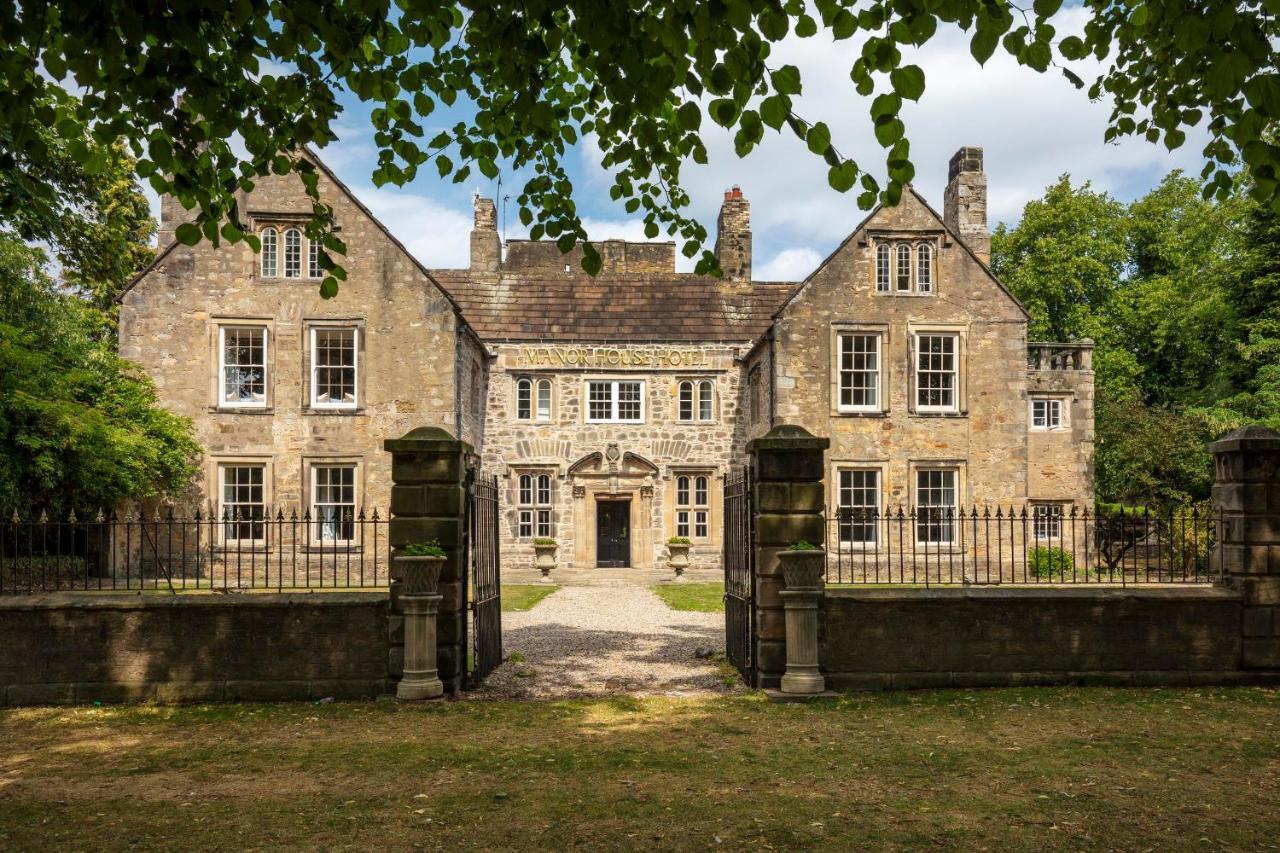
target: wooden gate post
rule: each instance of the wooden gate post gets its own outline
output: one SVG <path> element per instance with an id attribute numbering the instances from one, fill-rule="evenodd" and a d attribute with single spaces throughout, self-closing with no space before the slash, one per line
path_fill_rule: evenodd
<path id="1" fill-rule="evenodd" d="M 1248 426 L 1231 432 L 1207 446 L 1214 456 L 1215 476 L 1212 500 L 1222 519 L 1216 555 L 1228 585 L 1240 591 L 1244 597 L 1242 663 L 1244 670 L 1280 669 L 1280 432 L 1259 426 Z"/>
<path id="2" fill-rule="evenodd" d="M 754 495 L 757 646 L 756 650 L 757 686 L 764 688 L 778 688 L 786 668 L 786 621 L 782 592 L 784 581 L 779 552 L 801 539 L 821 547 L 825 541 L 824 457 L 830 439 L 815 437 L 799 426 L 781 425 L 747 444 L 755 471 Z"/>
<path id="3" fill-rule="evenodd" d="M 461 689 L 466 667 L 464 594 L 462 588 L 466 514 L 465 480 L 467 459 L 473 454 L 471 446 L 438 427 L 420 427 L 397 439 L 385 440 L 384 449 L 392 454 L 392 479 L 389 538 L 392 553 L 390 674 L 398 680 L 404 672 L 404 627 L 401 577 L 397 568 L 399 549 L 408 544 L 437 542 L 447 553 L 437 589 L 441 597 L 437 621 L 437 672 L 446 690 L 455 694 Z"/>

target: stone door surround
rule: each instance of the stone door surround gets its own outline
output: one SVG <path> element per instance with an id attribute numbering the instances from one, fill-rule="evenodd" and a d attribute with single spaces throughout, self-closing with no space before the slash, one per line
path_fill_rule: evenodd
<path id="1" fill-rule="evenodd" d="M 575 549 L 573 556 L 573 568 L 595 568 L 597 561 L 596 528 L 599 501 L 630 501 L 630 566 L 639 569 L 653 568 L 654 562 L 654 486 L 659 473 L 658 467 L 640 455 L 620 450 L 617 444 L 610 443 L 604 450 L 586 454 L 567 469 L 573 493 L 572 508 Z"/>

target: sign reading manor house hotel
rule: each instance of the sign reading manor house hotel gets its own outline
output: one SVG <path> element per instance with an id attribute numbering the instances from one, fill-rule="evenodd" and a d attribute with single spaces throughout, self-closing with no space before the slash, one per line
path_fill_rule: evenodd
<path id="1" fill-rule="evenodd" d="M 484 473 L 499 477 L 503 565 L 532 563 L 534 538 L 555 538 L 560 564 L 605 571 L 661 567 L 669 537 L 688 537 L 694 566 L 720 565 L 724 477 L 745 462 L 747 442 L 778 424 L 795 424 L 831 440 L 826 474 L 829 511 L 914 508 L 934 514 L 995 501 L 1025 508 L 1042 540 L 1060 536 L 1063 515 L 1093 502 L 1093 377 L 1087 344 L 1027 344 L 1027 313 L 988 269 L 987 192 L 981 148 L 962 148 L 951 160 L 941 216 L 912 188 L 896 207 L 876 209 L 801 282 L 762 282 L 753 280 L 750 205 L 736 186 L 724 195 L 714 247 L 725 275 L 717 279 L 676 272 L 674 244 L 599 241 L 603 270 L 594 278 L 580 272 L 580 250 L 562 256 L 553 243 L 499 239 L 493 201 L 477 197 L 467 269 L 431 269 L 411 256 L 321 162 L 319 189 L 348 248 L 348 279 L 334 300 L 318 297 L 319 253 L 300 227 L 312 204 L 295 176 L 268 176 L 238 200 L 262 246 L 180 246 L 172 237 L 186 213 L 172 198 L 162 200 L 161 254 L 121 298 L 120 353 L 143 365 L 169 408 L 192 419 L 204 451 L 202 473 L 189 501 L 222 512 L 254 513 L 293 508 L 324 517 L 388 506 L 391 464 L 381 442 L 422 426 L 439 426 L 474 446 Z M 874 527 L 850 526 L 840 547 L 876 548 Z M 953 526 L 920 525 L 927 546 L 944 549 Z M 327 525 L 317 531 L 325 546 L 343 547 L 344 525 Z"/>

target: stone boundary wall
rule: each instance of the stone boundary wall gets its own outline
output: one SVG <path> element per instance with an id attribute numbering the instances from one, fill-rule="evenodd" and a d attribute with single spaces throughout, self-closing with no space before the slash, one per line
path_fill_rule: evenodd
<path id="1" fill-rule="evenodd" d="M 364 593 L 318 593 L 215 595 L 114 595 L 72 593 L 0 598 L 0 701 L 7 705 L 132 702 L 137 701 L 184 702 L 232 700 L 264 701 L 375 697 L 388 691 L 388 595 L 383 591 Z"/>
<path id="2" fill-rule="evenodd" d="M 1095 589 L 867 589 L 827 588 L 822 617 L 821 660 L 830 688 L 863 689 L 996 686 L 1078 683 L 1129 685 L 1167 684 L 1280 683 L 1280 672 L 1249 672 L 1242 667 L 1244 605 L 1241 594 L 1222 588 Z"/>

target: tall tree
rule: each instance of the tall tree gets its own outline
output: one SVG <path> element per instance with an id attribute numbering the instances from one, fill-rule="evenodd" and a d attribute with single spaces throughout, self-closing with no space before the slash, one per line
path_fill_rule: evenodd
<path id="1" fill-rule="evenodd" d="M 896 201 L 914 173 L 902 107 L 925 92 L 925 72 L 904 60 L 904 49 L 925 45 L 945 26 L 970 34 L 970 52 L 982 64 L 1002 49 L 1031 71 L 1060 73 L 1084 89 L 1079 69 L 1087 59 L 1100 67 L 1087 92 L 1114 104 L 1106 139 L 1138 136 L 1176 149 L 1192 126 L 1207 129 L 1205 190 L 1225 197 L 1232 189 L 1229 164 L 1241 156 L 1254 175 L 1257 198 L 1280 205 L 1280 147 L 1263 132 L 1280 120 L 1280 77 L 1275 46 L 1280 30 L 1275 0 L 1213 0 L 1195 5 L 1147 0 L 1091 0 L 1083 6 L 1084 27 L 1077 35 L 1079 6 L 1064 10 L 1061 0 L 1037 0 L 1028 7 L 1005 0 L 940 0 L 930 3 L 841 0 L 673 0 L 643 4 L 572 0 L 396 0 L 255 0 L 218 4 L 173 0 L 19 0 L 0 9 L 0 167 L 10 172 L 0 188 L 0 219 L 25 206 L 38 214 L 57 207 L 56 193 L 37 176 L 48 145 L 43 128 L 75 141 L 89 128 L 101 144 L 125 137 L 156 192 L 171 192 L 200 215 L 177 233 L 182 241 L 246 239 L 234 193 L 270 171 L 298 171 L 316 202 L 313 238 L 326 229 L 330 212 L 319 201 L 313 169 L 279 152 L 333 140 L 341 90 L 370 103 L 379 155 L 375 183 L 404 183 L 425 167 L 462 182 L 475 169 L 492 179 L 502 165 L 529 175 L 517 197 L 521 221 L 567 248 L 586 237 L 564 165 L 565 152 L 587 134 L 596 137 L 613 176 L 612 196 L 643 215 L 647 234 L 678 234 L 689 257 L 696 255 L 707 232 L 683 213 L 690 201 L 681 184 L 681 165 L 706 160 L 705 119 L 731 131 L 739 156 L 753 150 L 768 129 L 792 134 L 829 166 L 828 183 L 842 192 L 856 188 L 861 206 Z M 821 30 L 837 40 L 860 39 L 849 50 L 851 84 L 869 100 L 869 123 L 885 153 L 886 182 L 841 153 L 826 124 L 794 109 L 804 84 L 799 70 L 773 56 L 773 45 L 788 37 L 812 38 Z M 463 98 L 475 109 L 440 131 L 432 113 Z M 58 81 L 77 88 L 84 100 L 74 110 L 43 97 Z M 99 167 L 88 147 L 75 142 L 71 153 L 92 173 Z M 321 283 L 322 294 L 333 294 L 343 273 L 336 270 Z M 600 257 L 588 243 L 583 267 L 598 270 Z M 704 250 L 697 269 L 715 269 L 715 258 Z M 326 235 L 329 251 L 342 251 L 339 239 Z"/>

